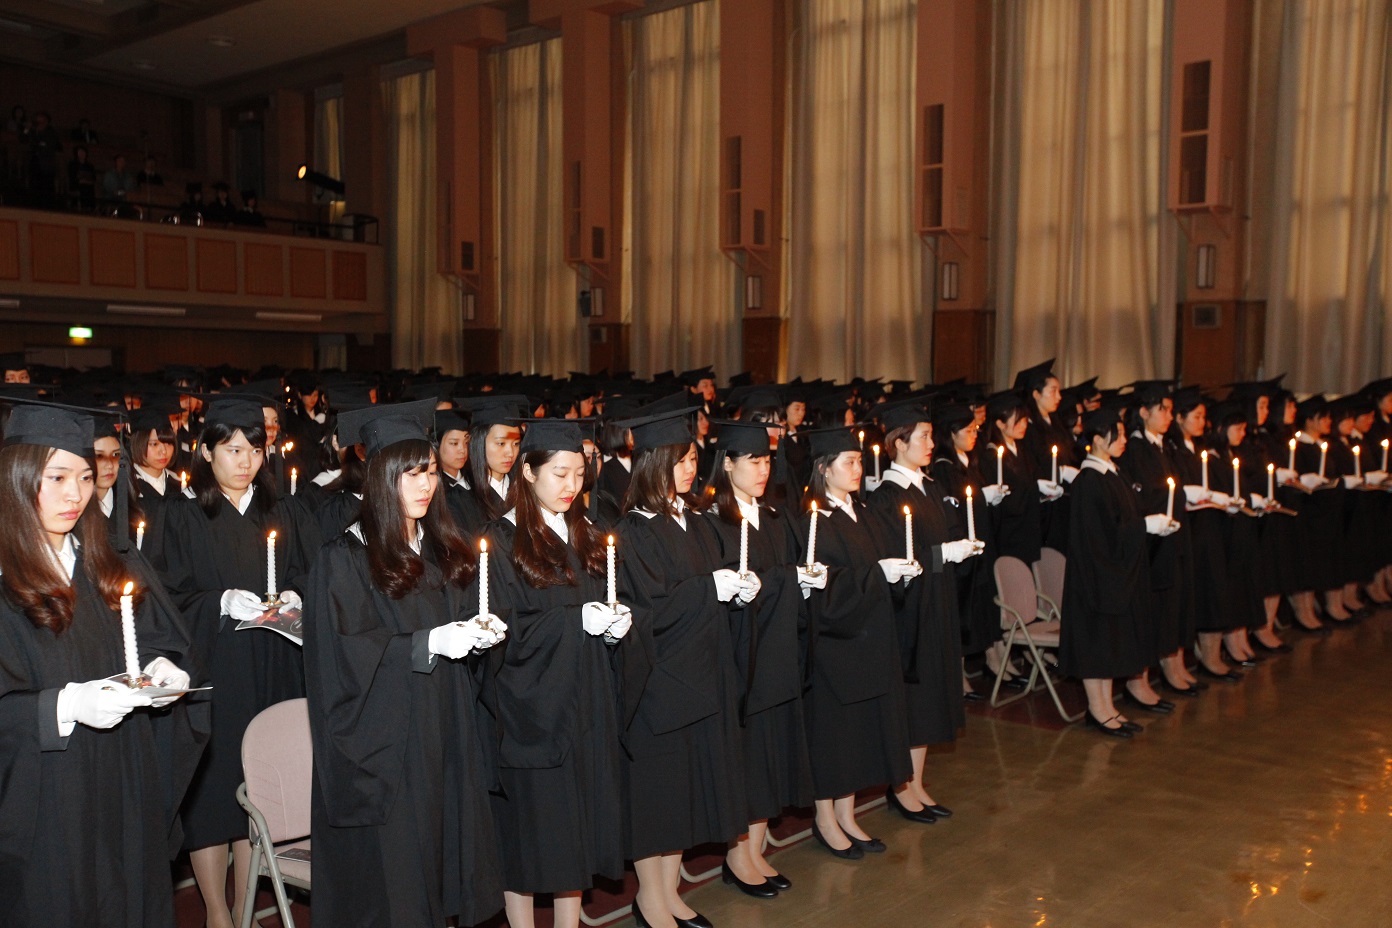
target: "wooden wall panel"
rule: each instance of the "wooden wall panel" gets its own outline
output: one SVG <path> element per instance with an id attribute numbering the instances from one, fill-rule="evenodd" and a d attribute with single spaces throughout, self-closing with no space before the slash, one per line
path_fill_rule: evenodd
<path id="1" fill-rule="evenodd" d="M 236 294 L 238 285 L 237 268 L 237 250 L 235 242 L 209 239 L 198 239 L 195 244 L 197 272 L 197 290 L 206 293 L 225 293 Z"/>
<path id="2" fill-rule="evenodd" d="M 336 300 L 348 300 L 365 301 L 367 297 L 367 263 L 365 254 L 357 252 L 335 251 L 333 255 L 333 289 L 332 298 Z"/>
<path id="3" fill-rule="evenodd" d="M 324 251 L 319 249 L 292 247 L 290 251 L 290 296 L 298 298 L 325 298 L 327 294 L 326 255 Z"/>
<path id="4" fill-rule="evenodd" d="M 784 354 L 783 347 L 785 332 L 784 319 L 774 316 L 747 316 L 743 321 L 743 365 L 753 376 L 755 382 L 765 383 L 779 381 L 780 361 Z"/>
<path id="5" fill-rule="evenodd" d="M 994 313 L 986 310 L 948 310 L 940 309 L 933 314 L 933 382 L 941 383 L 964 376 L 970 382 L 989 382 L 993 365 Z"/>
<path id="6" fill-rule="evenodd" d="M 32 223 L 30 227 L 31 263 L 31 278 L 35 283 L 80 284 L 81 255 L 78 229 L 74 226 L 43 223 Z"/>
<path id="7" fill-rule="evenodd" d="M 188 291 L 189 287 L 189 240 L 186 236 L 164 235 L 146 233 L 145 238 L 145 286 L 157 290 Z"/>
<path id="8" fill-rule="evenodd" d="M 9 280 L 18 280 L 20 276 L 19 239 L 18 223 L 14 221 L 0 221 L 0 279 Z"/>
<path id="9" fill-rule="evenodd" d="M 133 288 L 137 286 L 137 248 L 135 232 L 92 228 L 88 230 L 89 270 L 90 283 L 95 286 L 110 286 Z"/>
<path id="10" fill-rule="evenodd" d="M 253 243 L 247 243 L 243 248 L 244 268 L 244 290 L 248 295 L 269 296 L 282 296 L 284 291 L 283 249 L 281 245 Z"/>

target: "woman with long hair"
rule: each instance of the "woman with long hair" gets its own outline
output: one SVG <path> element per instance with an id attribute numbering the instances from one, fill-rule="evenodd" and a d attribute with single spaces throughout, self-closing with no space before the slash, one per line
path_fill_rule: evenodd
<path id="1" fill-rule="evenodd" d="M 1020 447 L 1039 483 L 1041 491 L 1048 494 L 1041 506 L 1041 538 L 1043 544 L 1067 554 L 1069 501 L 1063 493 L 1061 484 L 1077 474 L 1077 447 L 1072 434 L 1075 417 L 1066 413 L 1061 407 L 1065 399 L 1060 381 L 1053 373 L 1054 358 L 1018 373 L 1014 385 L 1027 406 L 1030 424 L 1021 440 Z M 1058 476 L 1054 476 L 1056 461 Z"/>
<path id="2" fill-rule="evenodd" d="M 478 700 L 484 668 L 471 656 L 496 644 L 506 629 L 499 617 L 480 617 L 476 554 L 452 520 L 439 489 L 437 457 L 425 433 L 430 411 L 381 406 L 340 417 L 346 441 L 363 442 L 367 459 L 361 519 L 321 549 L 309 575 L 304 658 L 316 777 L 311 809 L 315 875 L 314 915 L 328 923 L 382 928 L 399 925 L 443 925 L 449 917 L 469 926 L 488 918 L 500 908 L 502 890 L 487 791 L 492 784 L 493 735 Z"/>
<path id="3" fill-rule="evenodd" d="M 169 470 L 176 453 L 176 431 L 168 414 L 158 404 L 137 409 L 131 416 L 128 432 L 128 440 L 136 495 L 151 527 L 162 519 L 165 505 L 178 496 L 180 477 Z"/>
<path id="4" fill-rule="evenodd" d="M 499 518 L 511 508 L 512 470 L 517 458 L 521 435 L 515 421 L 527 415 L 530 403 L 524 395 L 487 395 L 481 397 L 461 399 L 456 405 L 470 413 L 470 434 L 466 465 L 468 489 L 467 495 L 459 499 L 456 511 L 462 513 L 461 528 L 473 535 L 481 533 L 485 525 Z"/>
<path id="5" fill-rule="evenodd" d="M 509 606 L 509 641 L 494 679 L 500 732 L 498 764 L 501 789 L 492 799 L 501 852 L 507 917 L 512 928 L 533 928 L 535 893 L 551 894 L 557 928 L 579 928 L 582 894 L 597 874 L 621 880 L 624 869 L 617 650 L 633 622 L 628 607 L 606 601 L 606 539 L 586 517 L 582 498 L 586 467 L 581 426 L 566 418 L 530 421 L 522 438 L 513 509 L 488 527 L 491 572 L 499 598 Z"/>
<path id="6" fill-rule="evenodd" d="M 623 421 L 634 437 L 633 473 L 616 533 L 624 558 L 619 598 L 633 609 L 635 642 L 627 647 L 624 699 L 627 723 L 624 764 L 627 812 L 626 855 L 633 860 L 639 884 L 633 912 L 638 925 L 656 928 L 701 925 L 700 916 L 682 901 L 679 892 L 682 851 L 700 843 L 728 843 L 746 830 L 748 806 L 745 799 L 738 718 L 738 692 L 728 614 L 734 599 L 752 603 L 760 590 L 757 575 L 743 576 L 724 568 L 719 541 L 710 523 L 694 512 L 691 491 L 696 476 L 697 453 L 686 408 Z M 637 663 L 643 654 L 652 656 L 650 671 Z"/>
<path id="7" fill-rule="evenodd" d="M 304 695 L 301 649 L 277 633 L 253 629 L 236 631 L 237 622 L 260 618 L 269 607 L 262 600 L 279 601 L 286 608 L 298 607 L 304 572 L 302 538 L 314 529 L 303 521 L 301 507 L 282 507 L 267 472 L 263 470 L 265 439 L 260 400 L 228 396 L 211 402 L 190 475 L 188 494 L 166 505 L 161 562 L 166 587 L 191 628 L 199 661 L 207 667 L 212 683 L 213 737 L 183 806 L 184 838 L 212 928 L 235 924 L 242 908 L 250 855 L 245 816 L 234 795 L 242 780 L 241 743 L 246 726 L 257 713 L 275 703 Z M 232 907 L 227 906 L 226 886 L 229 843 L 235 863 Z M 269 533 L 276 532 L 276 577 L 267 576 Z"/>
<path id="8" fill-rule="evenodd" d="M 86 414 L 51 407 L 23 406 L 11 414 L 0 456 L 0 584 L 0 784 L 0 860 L 0 889 L 6 924 L 24 928 L 49 925 L 174 926 L 169 837 L 176 809 L 207 734 L 207 707 L 177 705 L 152 714 L 178 697 L 158 697 L 109 678 L 123 669 L 122 594 L 131 583 L 137 664 L 152 685 L 182 690 L 198 672 L 183 621 L 140 554 L 113 550 L 94 501 L 93 422 Z"/>

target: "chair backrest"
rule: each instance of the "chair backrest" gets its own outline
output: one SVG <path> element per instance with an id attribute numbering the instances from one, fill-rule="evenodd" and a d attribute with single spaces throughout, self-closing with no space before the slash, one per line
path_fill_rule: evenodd
<path id="1" fill-rule="evenodd" d="M 265 817 L 271 841 L 275 843 L 303 838 L 310 833 L 310 811 L 313 774 L 311 738 L 306 699 L 300 698 L 275 704 L 262 711 L 248 725 L 242 743 L 242 762 L 248 799 Z"/>
<path id="2" fill-rule="evenodd" d="M 1066 556 L 1055 548 L 1043 547 L 1040 558 L 1034 565 L 1035 579 L 1039 590 L 1061 608 L 1063 601 L 1063 594 L 1066 565 Z"/>
<path id="3" fill-rule="evenodd" d="M 1008 628 L 1014 623 L 1014 617 L 1007 609 L 1014 610 L 1026 624 L 1037 616 L 1037 602 L 1035 592 L 1035 582 L 1029 568 L 1018 558 L 1003 555 L 997 559 L 994 566 L 994 574 L 997 590 L 997 598 L 1002 606 L 1001 615 L 1002 628 Z"/>

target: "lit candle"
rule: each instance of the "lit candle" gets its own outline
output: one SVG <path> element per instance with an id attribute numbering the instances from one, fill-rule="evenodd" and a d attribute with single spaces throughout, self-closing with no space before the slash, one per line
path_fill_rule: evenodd
<path id="1" fill-rule="evenodd" d="M 181 492 L 187 490 L 188 478 L 187 472 L 181 470 L 180 476 Z"/>
<path id="2" fill-rule="evenodd" d="M 914 560 L 913 529 L 912 513 L 910 507 L 906 505 L 902 508 L 905 516 L 905 531 L 906 559 L 911 562 Z"/>
<path id="3" fill-rule="evenodd" d="M 1297 441 L 1294 437 L 1288 442 L 1289 450 L 1289 455 L 1288 470 L 1293 471 L 1295 470 L 1295 456 Z"/>
<path id="4" fill-rule="evenodd" d="M 997 485 L 1003 485 L 1003 457 L 1006 449 L 1002 445 L 997 447 Z"/>
<path id="5" fill-rule="evenodd" d="M 293 441 L 288 441 L 281 446 L 281 454 L 283 455 L 287 454 L 294 449 L 295 445 Z"/>
<path id="6" fill-rule="evenodd" d="M 479 546 L 478 572 L 479 582 L 479 608 L 478 613 L 481 621 L 486 623 L 490 615 L 489 608 L 488 552 L 488 547 L 486 539 L 480 539 Z"/>
<path id="7" fill-rule="evenodd" d="M 1381 469 L 1385 472 L 1388 468 L 1388 463 L 1389 447 L 1392 446 L 1392 442 L 1388 439 L 1383 439 L 1381 443 L 1382 451 L 1382 464 Z"/>
<path id="8" fill-rule="evenodd" d="M 1054 444 L 1051 448 L 1051 482 L 1058 483 L 1058 446 Z"/>
<path id="9" fill-rule="evenodd" d="M 877 444 L 872 445 L 872 452 L 874 471 L 874 480 L 879 481 L 881 477 L 880 464 L 880 446 Z"/>
<path id="10" fill-rule="evenodd" d="M 290 495 L 296 495 L 297 485 L 297 468 L 292 468 L 290 480 Z"/>
<path id="11" fill-rule="evenodd" d="M 615 540 L 613 535 L 608 535 L 607 540 L 607 547 L 606 551 L 607 565 L 607 601 L 611 604 L 617 604 L 616 571 L 616 563 Z"/>
<path id="12" fill-rule="evenodd" d="M 741 514 L 740 533 L 739 565 L 739 573 L 742 575 L 748 573 L 748 519 Z"/>
<path id="13" fill-rule="evenodd" d="M 861 449 L 862 453 L 864 453 L 865 437 L 865 432 L 862 430 L 858 432 L 858 439 Z"/>
<path id="14" fill-rule="evenodd" d="M 124 660 L 129 683 L 133 688 L 141 675 L 138 658 L 138 653 L 133 608 L 133 582 L 126 582 L 120 599 Z"/>
<path id="15" fill-rule="evenodd" d="M 973 493 L 973 489 L 971 485 L 967 485 L 965 489 L 968 532 L 968 539 L 972 541 L 977 541 L 974 514 Z"/>
<path id="16" fill-rule="evenodd" d="M 276 578 L 276 562 L 275 545 L 277 533 L 273 530 L 268 534 L 267 543 L 267 601 L 274 601 L 278 595 L 278 590 Z"/>
<path id="17" fill-rule="evenodd" d="M 1168 497 L 1166 513 L 1168 519 L 1173 519 L 1173 512 L 1175 492 L 1175 482 L 1173 478 L 1167 478 L 1168 488 Z"/>
<path id="18" fill-rule="evenodd" d="M 1267 500 L 1274 500 L 1274 473 L 1275 467 L 1274 463 L 1268 463 L 1267 467 L 1268 481 L 1268 487 Z"/>
<path id="19" fill-rule="evenodd" d="M 806 565 L 810 568 L 816 563 L 815 554 L 817 535 L 817 528 L 818 506 L 815 500 L 811 502 L 811 516 L 809 529 Z"/>
<path id="20" fill-rule="evenodd" d="M 146 523 L 143 520 L 137 523 L 136 542 L 137 550 L 141 550 L 143 546 L 143 541 Z"/>
<path id="21" fill-rule="evenodd" d="M 1355 477 L 1360 479 L 1362 478 L 1361 461 L 1361 445 L 1355 445 L 1352 449 L 1355 461 Z"/>
<path id="22" fill-rule="evenodd" d="M 1232 462 L 1233 476 L 1233 495 L 1241 502 L 1240 479 L 1239 471 L 1240 465 L 1240 459 L 1235 456 Z"/>
<path id="23" fill-rule="evenodd" d="M 1203 450 L 1200 455 L 1201 459 L 1202 473 L 1202 490 L 1209 491 L 1208 450 Z"/>
<path id="24" fill-rule="evenodd" d="M 1320 444 L 1320 461 L 1318 474 L 1321 479 L 1325 479 L 1326 473 L 1326 464 L 1328 443 L 1322 441 Z"/>

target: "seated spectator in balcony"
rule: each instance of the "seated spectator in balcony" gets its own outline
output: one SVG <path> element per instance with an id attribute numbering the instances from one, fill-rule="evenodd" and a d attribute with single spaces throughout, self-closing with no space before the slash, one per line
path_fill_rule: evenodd
<path id="1" fill-rule="evenodd" d="M 266 228 L 266 219 L 259 210 L 257 194 L 255 190 L 245 190 L 240 193 L 244 204 L 234 217 L 234 224 L 241 226 L 262 228 Z"/>
<path id="2" fill-rule="evenodd" d="M 85 212 L 95 208 L 97 185 L 97 175 L 95 166 L 91 163 L 87 146 L 78 144 L 74 149 L 73 158 L 68 165 L 68 174 L 69 190 L 74 196 L 78 207 Z"/>
<path id="3" fill-rule="evenodd" d="M 72 130 L 70 135 L 71 141 L 85 145 L 95 145 L 99 144 L 99 138 L 97 134 L 91 127 L 90 120 L 84 117 L 80 119 L 76 127 Z"/>
<path id="4" fill-rule="evenodd" d="M 61 137 L 51 124 L 47 111 L 40 111 L 35 114 L 28 134 L 29 154 L 29 172 L 30 188 L 37 196 L 41 204 L 51 202 L 56 189 L 58 170 L 58 157 L 62 149 Z"/>
<path id="5" fill-rule="evenodd" d="M 229 186 L 224 182 L 219 182 L 214 185 L 215 199 L 202 210 L 205 224 L 222 225 L 232 224 L 236 217 L 236 208 L 230 199 L 230 193 Z"/>
<path id="6" fill-rule="evenodd" d="M 28 133 L 30 126 L 25 107 L 21 105 L 14 105 L 11 116 L 5 123 L 5 132 L 22 136 Z"/>
<path id="7" fill-rule="evenodd" d="M 136 180 L 133 174 L 127 170 L 126 156 L 118 154 L 115 157 L 112 169 L 106 172 L 103 179 L 103 194 L 107 199 L 122 200 L 135 192 Z"/>
<path id="8" fill-rule="evenodd" d="M 179 210 L 178 219 L 181 224 L 201 225 L 203 221 L 203 214 L 205 207 L 203 200 L 203 190 L 201 182 L 194 181 L 186 183 L 186 198 Z"/>
<path id="9" fill-rule="evenodd" d="M 17 383 L 26 384 L 30 383 L 30 373 L 23 352 L 13 352 L 0 355 L 0 369 L 3 369 L 3 382 L 7 384 L 13 384 Z"/>
<path id="10" fill-rule="evenodd" d="M 138 174 L 136 179 L 137 185 L 143 188 L 158 187 L 164 187 L 164 181 L 162 175 L 158 172 L 156 159 L 151 156 L 147 156 L 144 163 L 144 167 Z"/>

